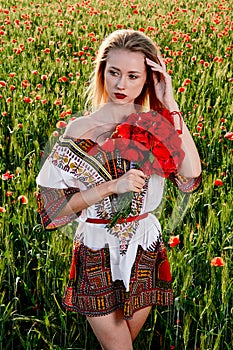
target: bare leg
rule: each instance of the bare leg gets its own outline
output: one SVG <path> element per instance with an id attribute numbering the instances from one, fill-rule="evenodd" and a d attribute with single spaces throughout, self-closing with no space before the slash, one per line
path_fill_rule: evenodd
<path id="1" fill-rule="evenodd" d="M 127 322 L 123 318 L 123 314 L 121 308 L 109 314 L 98 317 L 86 317 L 91 326 L 97 338 L 101 345 L 103 350 L 133 350 L 131 334 L 129 330 Z"/>
<path id="2" fill-rule="evenodd" d="M 127 321 L 123 319 L 123 313 L 121 309 L 119 309 L 112 313 L 108 315 L 97 317 L 86 317 L 91 326 L 95 334 L 101 345 L 103 350 L 133 350 L 133 342 L 137 336 L 146 320 L 151 309 L 151 307 L 149 306 L 138 311 L 134 313 L 132 320 Z"/>
<path id="3" fill-rule="evenodd" d="M 150 312 L 151 308 L 151 306 L 148 306 L 135 312 L 132 319 L 128 321 L 127 322 L 128 326 L 131 336 L 132 341 L 134 341 L 144 324 Z"/>

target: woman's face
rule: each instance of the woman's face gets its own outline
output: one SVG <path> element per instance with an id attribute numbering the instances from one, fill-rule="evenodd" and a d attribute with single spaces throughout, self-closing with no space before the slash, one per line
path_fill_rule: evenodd
<path id="1" fill-rule="evenodd" d="M 147 73 L 145 63 L 145 58 L 143 54 L 139 52 L 132 52 L 128 50 L 122 49 L 112 49 L 109 53 L 106 63 L 104 78 L 105 89 L 108 95 L 108 102 L 118 103 L 119 104 L 130 104 L 134 103 L 134 101 L 140 94 L 146 81 Z"/>

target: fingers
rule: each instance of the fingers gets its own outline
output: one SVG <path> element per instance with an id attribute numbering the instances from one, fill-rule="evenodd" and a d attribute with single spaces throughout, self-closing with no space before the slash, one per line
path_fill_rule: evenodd
<path id="1" fill-rule="evenodd" d="M 161 65 L 153 61 L 146 57 L 146 63 L 150 66 L 154 68 L 159 68 L 157 69 L 161 68 L 160 69 L 162 68 L 163 71 L 165 69 L 162 67 L 162 63 Z M 161 64 L 160 60 L 159 61 Z"/>
<path id="2" fill-rule="evenodd" d="M 163 76 L 168 75 L 166 71 L 166 67 L 164 62 L 162 61 L 162 57 L 160 61 L 161 65 L 153 61 L 148 58 L 146 58 L 146 63 L 150 66 L 152 70 L 158 72 L 162 73 Z"/>
<path id="3" fill-rule="evenodd" d="M 118 180 L 116 186 L 116 193 L 120 194 L 121 193 L 129 192 L 130 191 L 137 192 L 141 192 L 144 185 L 145 185 L 145 181 L 147 177 L 142 171 L 135 169 L 131 169 L 125 174 L 120 178 Z"/>
<path id="4" fill-rule="evenodd" d="M 166 72 L 166 66 L 161 54 L 158 52 L 157 57 L 161 65 Z"/>

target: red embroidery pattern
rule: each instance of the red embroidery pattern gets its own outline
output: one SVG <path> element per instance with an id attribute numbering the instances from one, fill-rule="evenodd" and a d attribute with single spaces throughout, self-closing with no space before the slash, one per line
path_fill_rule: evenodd
<path id="1" fill-rule="evenodd" d="M 96 316 L 104 315 L 110 313 L 118 308 L 123 308 L 124 312 L 124 319 L 131 319 L 135 311 L 150 305 L 170 305 L 173 301 L 173 296 L 171 287 L 172 279 L 169 265 L 165 249 L 162 243 L 158 242 L 155 251 L 145 251 L 139 246 L 136 260 L 133 266 L 131 276 L 129 292 L 126 291 L 122 281 L 112 281 L 110 267 L 110 259 L 109 250 L 105 248 L 98 250 L 92 250 L 77 242 L 74 246 L 72 263 L 70 273 L 70 278 L 63 300 L 63 306 L 70 310 L 77 311 L 83 315 Z"/>

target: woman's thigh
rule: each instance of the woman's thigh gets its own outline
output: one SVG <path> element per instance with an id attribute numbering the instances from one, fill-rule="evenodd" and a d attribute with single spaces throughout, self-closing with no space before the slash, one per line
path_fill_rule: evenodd
<path id="1" fill-rule="evenodd" d="M 133 348 L 132 344 L 135 339 L 143 326 L 151 310 L 151 305 L 135 312 L 132 319 L 126 321 L 123 317 L 123 313 L 122 309 L 118 309 L 115 311 L 107 315 L 96 317 L 86 317 L 91 326 L 95 334 L 101 345 L 104 350 L 132 350 Z"/>
<path id="2" fill-rule="evenodd" d="M 95 317 L 86 317 L 91 326 L 97 338 L 101 345 L 103 350 L 133 350 L 131 334 L 128 325 L 127 321 L 123 319 L 123 314 L 122 309 L 117 309 L 117 310 L 107 315 Z"/>
<path id="3" fill-rule="evenodd" d="M 142 328 L 150 312 L 151 308 L 151 306 L 148 306 L 137 311 L 133 314 L 133 318 L 127 321 L 128 326 L 131 336 L 132 341 L 134 341 Z"/>

